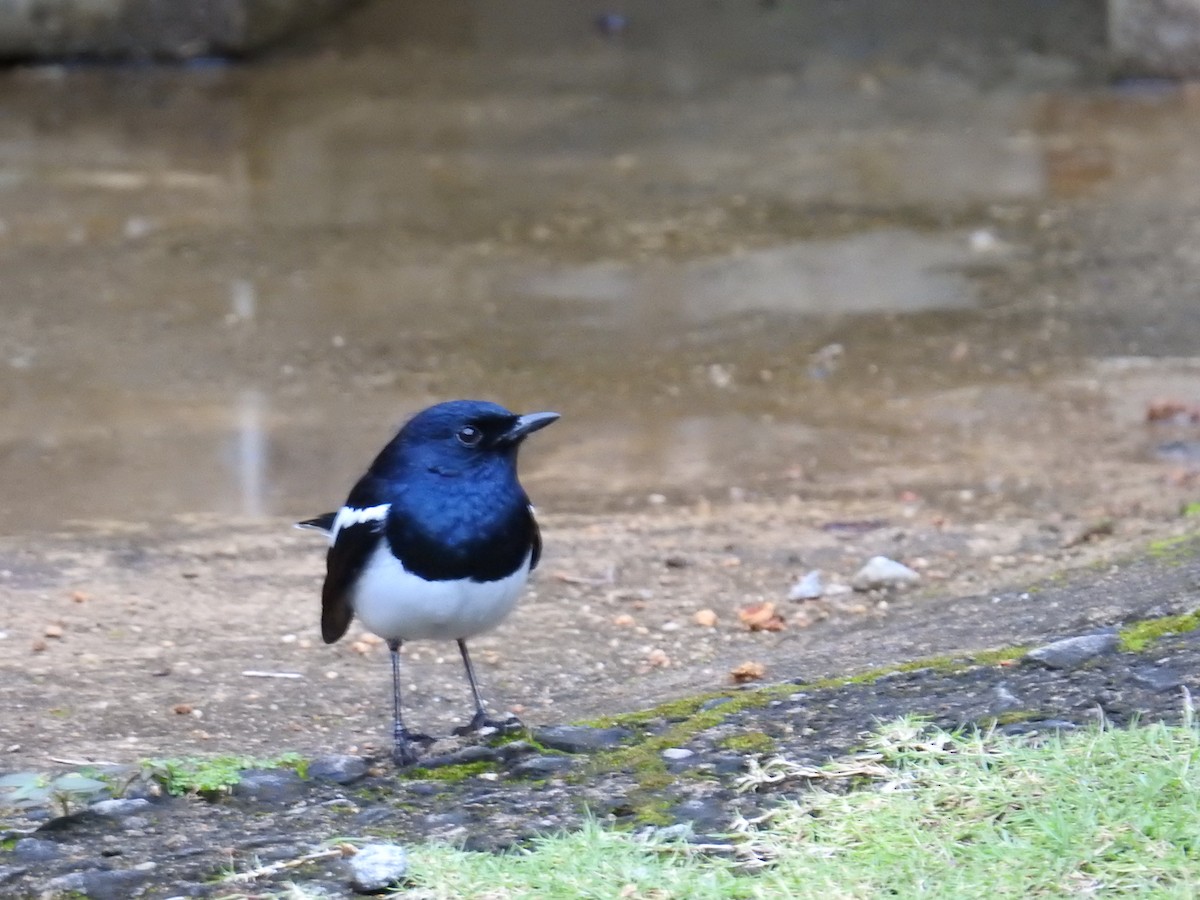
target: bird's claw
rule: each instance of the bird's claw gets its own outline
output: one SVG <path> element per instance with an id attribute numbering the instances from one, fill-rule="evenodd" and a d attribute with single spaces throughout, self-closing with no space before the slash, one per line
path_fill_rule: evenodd
<path id="1" fill-rule="evenodd" d="M 467 725 L 454 728 L 452 732 L 455 736 L 470 736 L 474 735 L 497 736 L 508 736 L 520 733 L 526 728 L 516 715 L 510 714 L 504 719 L 498 720 L 487 717 L 483 712 L 479 710 Z"/>
<path id="2" fill-rule="evenodd" d="M 428 734 L 410 732 L 406 729 L 400 728 L 394 731 L 394 743 L 392 757 L 395 764 L 399 767 L 406 767 L 414 765 L 419 758 L 418 744 L 428 746 L 437 740 Z"/>

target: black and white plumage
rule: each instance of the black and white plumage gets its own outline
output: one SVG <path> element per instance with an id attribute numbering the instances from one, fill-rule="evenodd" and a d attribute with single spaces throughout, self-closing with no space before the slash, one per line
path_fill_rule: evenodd
<path id="1" fill-rule="evenodd" d="M 393 754 L 398 764 L 411 765 L 417 757 L 412 743 L 430 739 L 406 731 L 401 716 L 399 653 L 404 641 L 424 639 L 457 640 L 472 691 L 476 711 L 466 731 L 503 725 L 486 718 L 466 644 L 467 639 L 495 627 L 511 612 L 531 570 L 538 564 L 542 542 L 530 503 L 517 478 L 517 453 L 523 438 L 560 418 L 550 411 L 519 416 L 491 402 L 460 400 L 437 404 L 411 418 L 384 448 L 352 490 L 341 509 L 298 524 L 326 532 L 330 541 L 322 600 L 321 631 L 326 644 L 342 638 L 354 618 L 387 642 L 392 656 L 395 724 Z"/>

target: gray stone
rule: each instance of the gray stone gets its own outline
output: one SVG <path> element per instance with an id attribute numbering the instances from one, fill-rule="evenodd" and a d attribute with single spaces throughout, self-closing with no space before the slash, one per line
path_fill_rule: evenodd
<path id="1" fill-rule="evenodd" d="M 143 798 L 123 798 L 121 799 L 107 799 L 90 804 L 89 809 L 96 814 L 108 817 L 125 817 L 150 807 L 150 801 Z"/>
<path id="2" fill-rule="evenodd" d="M 73 893 L 97 900 L 127 900 L 142 893 L 143 887 L 149 876 L 148 872 L 129 869 L 119 869 L 109 870 L 92 869 L 79 872 L 74 872 L 50 879 L 45 885 L 45 893 L 51 896 Z"/>
<path id="3" fill-rule="evenodd" d="M 313 25 L 353 0 L 188 0 L 184 3 L 159 0 L 24 0 L 18 3 L 0 3 L 0 58 L 95 56 L 101 57 L 180 58 L 247 53 L 263 47 L 305 27 Z"/>
<path id="4" fill-rule="evenodd" d="M 261 802 L 282 803 L 297 799 L 306 789 L 304 782 L 295 771 L 285 769 L 278 770 L 254 770 L 243 772 L 240 781 L 232 787 L 232 796 Z"/>
<path id="5" fill-rule="evenodd" d="M 29 871 L 29 867 L 25 866 L 0 865 L 0 884 L 10 881 L 14 881 L 24 875 Z"/>
<path id="6" fill-rule="evenodd" d="M 470 745 L 453 752 L 428 756 L 419 760 L 416 765 L 417 768 L 434 769 L 455 765 L 460 765 L 481 762 L 495 762 L 501 759 L 500 749 L 481 745 Z"/>
<path id="7" fill-rule="evenodd" d="M 516 778 L 544 778 L 560 774 L 573 768 L 578 763 L 574 758 L 567 756 L 543 755 L 520 760 L 509 769 L 509 774 Z"/>
<path id="8" fill-rule="evenodd" d="M 615 748 L 633 735 L 628 729 L 616 727 L 606 728 L 598 728 L 583 726 L 564 725 L 543 728 L 535 731 L 533 737 L 537 742 L 546 747 L 568 753 L 583 753 Z"/>
<path id="9" fill-rule="evenodd" d="M 499 758 L 505 762 L 510 762 L 521 757 L 537 753 L 538 749 L 535 745 L 527 741 L 521 740 L 514 740 L 503 744 L 496 748 Z"/>
<path id="10" fill-rule="evenodd" d="M 694 751 L 684 748 L 666 748 L 661 753 L 662 757 L 669 761 L 679 761 L 687 759 L 694 755 Z"/>
<path id="11" fill-rule="evenodd" d="M 19 859 L 25 862 L 42 862 L 59 858 L 62 854 L 61 847 L 55 842 L 32 837 L 26 837 L 16 841 L 13 847 L 13 853 Z"/>
<path id="12" fill-rule="evenodd" d="M 882 556 L 877 556 L 870 559 L 852 578 L 851 585 L 854 590 L 863 591 L 888 588 L 898 588 L 914 584 L 920 580 L 920 574 L 901 563 Z"/>
<path id="13" fill-rule="evenodd" d="M 807 573 L 794 584 L 789 591 L 788 600 L 799 601 L 818 599 L 823 596 L 825 590 L 819 570 L 814 570 Z"/>
<path id="14" fill-rule="evenodd" d="M 1025 657 L 1053 669 L 1073 669 L 1096 657 L 1115 650 L 1119 641 L 1117 634 L 1111 630 L 1098 633 L 1065 638 L 1037 648 L 1029 652 Z"/>
<path id="15" fill-rule="evenodd" d="M 1131 676 L 1135 681 L 1152 690 L 1158 692 L 1174 689 L 1179 687 L 1185 683 L 1185 679 L 1179 672 L 1163 666 L 1152 666 L 1131 670 Z"/>
<path id="16" fill-rule="evenodd" d="M 995 701 L 991 708 L 992 713 L 1008 711 L 1022 707 L 1023 703 L 1019 697 L 1012 693 L 1006 684 L 1001 683 L 995 686 L 993 693 Z"/>
<path id="17" fill-rule="evenodd" d="M 347 755 L 329 755 L 312 759 L 307 769 L 307 776 L 314 780 L 331 782 L 344 785 L 351 784 L 365 777 L 369 767 L 366 759 L 357 756 Z"/>
<path id="18" fill-rule="evenodd" d="M 351 884 L 355 891 L 366 894 L 382 892 L 396 885 L 405 877 L 407 870 L 407 854 L 404 848 L 397 845 L 380 843 L 364 845 L 348 860 L 351 871 Z"/>
<path id="19" fill-rule="evenodd" d="M 1200 75 L 1200 0 L 1108 0 L 1109 43 L 1117 69 L 1131 74 L 1176 77 Z"/>

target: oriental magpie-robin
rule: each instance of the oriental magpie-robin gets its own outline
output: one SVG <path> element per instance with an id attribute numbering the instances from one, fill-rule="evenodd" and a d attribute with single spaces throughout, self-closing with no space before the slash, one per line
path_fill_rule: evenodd
<path id="1" fill-rule="evenodd" d="M 356 615 L 365 628 L 383 638 L 391 651 L 394 715 L 394 759 L 398 765 L 412 765 L 418 757 L 413 743 L 433 741 L 429 736 L 408 732 L 401 715 L 400 650 L 404 641 L 423 639 L 457 640 L 476 708 L 469 725 L 455 731 L 460 734 L 520 724 L 514 720 L 499 724 L 486 716 L 465 640 L 496 626 L 511 612 L 530 571 L 537 565 L 542 545 L 529 500 L 517 478 L 517 451 L 524 438 L 560 418 L 556 412 L 517 415 L 489 401 L 458 400 L 437 404 L 415 415 L 382 450 L 349 495 L 341 509 L 297 524 L 327 532 L 330 542 L 322 599 L 321 631 L 326 644 L 340 640 Z"/>

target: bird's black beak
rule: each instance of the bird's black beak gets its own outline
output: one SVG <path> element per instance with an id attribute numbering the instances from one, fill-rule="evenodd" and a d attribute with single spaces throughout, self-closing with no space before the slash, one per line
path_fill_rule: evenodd
<path id="1" fill-rule="evenodd" d="M 519 416 L 510 429 L 500 436 L 499 443 L 513 445 L 518 443 L 530 434 L 551 424 L 560 418 L 560 414 L 553 412 L 537 412 Z"/>

